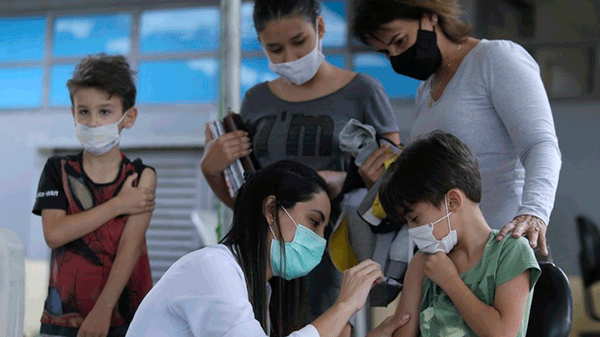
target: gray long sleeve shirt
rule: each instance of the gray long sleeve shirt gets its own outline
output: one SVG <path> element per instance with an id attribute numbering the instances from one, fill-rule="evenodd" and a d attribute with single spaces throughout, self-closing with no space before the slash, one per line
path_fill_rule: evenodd
<path id="1" fill-rule="evenodd" d="M 548 224 L 555 198 L 561 164 L 561 157 L 549 101 L 541 79 L 539 67 L 533 58 L 520 46 L 512 42 L 503 40 L 489 41 L 484 39 L 467 54 L 439 100 L 429 107 L 431 78 L 423 82 L 418 89 L 413 127 L 410 136 L 411 141 L 436 129 L 451 133 L 463 141 L 476 154 L 480 165 L 483 187 L 483 194 L 480 206 L 488 223 L 492 228 L 499 229 L 518 215 L 525 214 L 536 215 Z"/>

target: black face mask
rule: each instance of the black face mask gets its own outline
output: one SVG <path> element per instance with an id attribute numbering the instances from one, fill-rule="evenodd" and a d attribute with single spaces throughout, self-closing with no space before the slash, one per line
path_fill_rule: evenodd
<path id="1" fill-rule="evenodd" d="M 390 62 L 393 68 L 396 73 L 420 80 L 425 80 L 438 70 L 442 63 L 442 56 L 439 48 L 437 45 L 437 37 L 435 31 L 435 26 L 433 31 L 426 31 L 421 29 L 421 23 L 419 20 L 419 27 L 416 43 L 401 54 L 390 57 Z"/>

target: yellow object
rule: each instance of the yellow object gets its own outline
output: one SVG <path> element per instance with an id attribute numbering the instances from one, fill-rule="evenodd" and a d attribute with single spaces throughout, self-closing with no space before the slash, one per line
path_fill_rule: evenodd
<path id="1" fill-rule="evenodd" d="M 382 206 L 378 194 L 375 198 L 375 199 L 372 206 L 372 215 L 380 219 L 384 219 L 386 216 L 386 214 Z"/>
<path id="2" fill-rule="evenodd" d="M 337 228 L 335 228 L 329 239 L 328 246 L 331 259 L 335 267 L 341 272 L 342 272 L 358 264 L 358 260 L 354 251 L 351 246 L 349 235 L 348 222 L 347 217 L 343 216 L 343 219 Z"/>
<path id="3" fill-rule="evenodd" d="M 378 218 L 383 219 L 387 216 L 382 206 L 378 195 L 377 194 L 373 203 L 372 208 L 372 215 Z M 386 169 L 396 160 L 398 156 L 395 157 L 388 160 L 384 163 L 385 169 Z"/>
<path id="4" fill-rule="evenodd" d="M 349 233 L 348 220 L 346 214 L 343 214 L 334 229 L 328 241 L 328 248 L 331 259 L 335 267 L 341 272 L 353 267 L 358 264 L 358 259 L 351 245 Z M 385 212 L 382 207 L 378 196 L 376 196 L 373 205 L 373 215 L 382 219 L 386 217 Z M 386 170 L 397 158 L 397 156 L 388 160 L 384 163 Z"/>

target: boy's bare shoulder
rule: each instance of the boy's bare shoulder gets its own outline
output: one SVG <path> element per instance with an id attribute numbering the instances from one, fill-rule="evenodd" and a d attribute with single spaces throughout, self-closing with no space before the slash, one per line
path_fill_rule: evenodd
<path id="1" fill-rule="evenodd" d="M 426 254 L 423 253 L 419 251 L 417 252 L 416 252 L 410 261 L 410 264 L 411 268 L 416 268 L 420 269 L 425 265 L 427 258 Z"/>
<path id="2" fill-rule="evenodd" d="M 151 167 L 147 166 L 142 170 L 141 177 L 141 178 L 146 177 L 148 177 L 148 179 L 152 179 L 156 180 L 157 175 L 155 169 Z"/>

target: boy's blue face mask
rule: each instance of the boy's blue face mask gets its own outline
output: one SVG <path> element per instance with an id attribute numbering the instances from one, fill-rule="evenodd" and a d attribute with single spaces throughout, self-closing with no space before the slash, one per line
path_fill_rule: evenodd
<path id="1" fill-rule="evenodd" d="M 276 238 L 276 236 L 271 226 L 270 227 L 274 238 L 271 242 L 271 248 L 270 253 L 273 275 L 280 277 L 286 280 L 292 280 L 306 275 L 316 267 L 321 261 L 326 245 L 326 240 L 311 230 L 301 224 L 297 224 L 284 207 L 283 209 L 296 226 L 296 230 L 294 238 L 292 242 L 283 242 L 285 255 L 281 255 L 281 243 Z"/>

